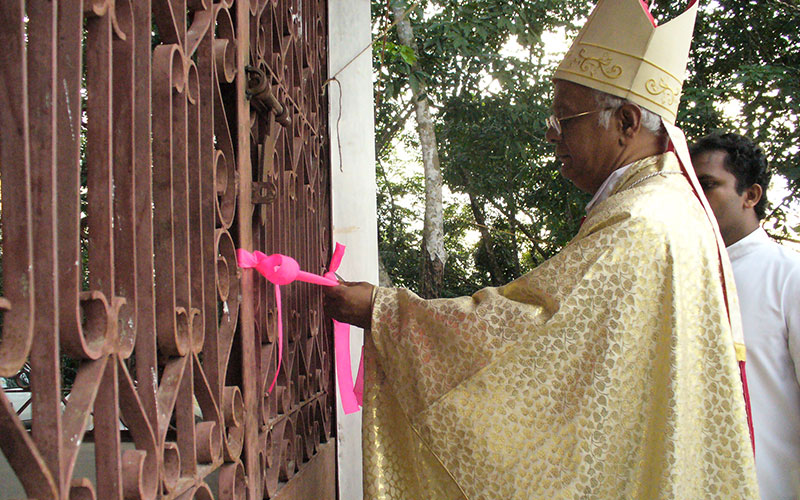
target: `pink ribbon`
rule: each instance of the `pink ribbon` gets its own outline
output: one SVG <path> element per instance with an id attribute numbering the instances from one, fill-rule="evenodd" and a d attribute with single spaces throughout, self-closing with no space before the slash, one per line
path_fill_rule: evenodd
<path id="1" fill-rule="evenodd" d="M 278 367 L 269 388 L 268 393 L 274 388 L 282 362 L 282 346 L 283 342 L 280 286 L 297 280 L 322 286 L 339 286 L 335 273 L 341 263 L 345 249 L 344 245 L 337 243 L 332 258 L 328 271 L 323 277 L 300 270 L 299 265 L 293 258 L 279 254 L 267 255 L 258 251 L 251 253 L 243 249 L 237 249 L 237 261 L 240 268 L 254 268 L 275 286 L 278 329 Z M 338 379 L 343 410 L 345 414 L 355 413 L 363 404 L 363 349 L 355 385 L 352 380 L 350 350 L 350 325 L 334 320 L 334 341 Z"/>

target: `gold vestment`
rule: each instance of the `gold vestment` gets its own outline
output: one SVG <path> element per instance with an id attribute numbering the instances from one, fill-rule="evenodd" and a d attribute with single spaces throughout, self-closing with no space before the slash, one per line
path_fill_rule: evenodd
<path id="1" fill-rule="evenodd" d="M 594 207 L 574 239 L 557 255 L 507 286 L 484 289 L 467 298 L 423 300 L 407 290 L 380 288 L 375 295 L 371 334 L 366 342 L 363 429 L 365 499 L 535 499 L 634 498 L 643 499 L 758 498 L 755 471 L 738 366 L 734 338 L 741 339 L 739 314 L 727 256 L 721 268 L 716 238 L 710 222 L 671 152 L 635 162 L 623 175 L 612 196 Z M 729 322 L 719 270 L 726 276 L 732 318 Z"/>

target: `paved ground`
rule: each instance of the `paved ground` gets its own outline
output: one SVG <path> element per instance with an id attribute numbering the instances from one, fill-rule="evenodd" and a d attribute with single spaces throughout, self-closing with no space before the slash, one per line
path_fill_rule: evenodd
<path id="1" fill-rule="evenodd" d="M 2 485 L 0 492 L 0 498 L 4 500 L 13 499 L 26 498 L 24 490 L 12 470 L 4 455 L 0 452 L 0 485 Z M 83 443 L 76 462 L 75 471 L 72 477 L 87 477 L 93 482 L 95 482 L 94 460 L 94 442 Z M 132 444 L 123 444 L 123 449 L 132 448 Z"/>
<path id="2" fill-rule="evenodd" d="M 21 485 L 12 470 L 5 456 L 0 451 L 0 500 L 22 499 L 27 498 Z M 78 456 L 72 478 L 88 477 L 94 484 L 96 481 L 94 463 L 94 458 L 95 444 L 91 442 L 81 444 L 81 449 Z M 205 478 L 207 483 L 211 488 L 216 496 L 217 484 L 217 476 L 216 472 Z M 134 448 L 133 443 L 122 443 L 122 450 Z"/>

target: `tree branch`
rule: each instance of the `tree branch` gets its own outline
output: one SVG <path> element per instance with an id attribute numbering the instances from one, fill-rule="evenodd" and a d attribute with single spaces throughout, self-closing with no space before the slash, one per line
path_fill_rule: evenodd
<path id="1" fill-rule="evenodd" d="M 548 259 L 549 255 L 540 247 L 538 243 L 546 243 L 546 241 L 536 237 L 523 225 L 514 217 L 512 222 L 512 218 L 506 209 L 498 204 L 494 199 L 488 199 L 489 203 L 493 205 L 496 208 L 508 219 L 511 226 L 520 230 L 528 239 L 533 248 L 537 251 L 544 260 Z"/>
<path id="2" fill-rule="evenodd" d="M 494 252 L 491 235 L 485 223 L 485 218 L 482 210 L 472 192 L 468 192 L 468 195 L 473 216 L 481 234 L 481 241 L 489 263 L 489 271 L 492 284 L 496 286 L 504 283 L 503 274 L 498 263 Z"/>
<path id="3" fill-rule="evenodd" d="M 384 131 L 378 141 L 376 141 L 376 157 L 380 157 L 383 153 L 385 149 L 391 142 L 398 131 L 402 129 L 414 110 L 413 101 L 408 101 L 405 105 L 405 107 L 401 113 L 400 118 L 396 120 L 388 127 Z"/>

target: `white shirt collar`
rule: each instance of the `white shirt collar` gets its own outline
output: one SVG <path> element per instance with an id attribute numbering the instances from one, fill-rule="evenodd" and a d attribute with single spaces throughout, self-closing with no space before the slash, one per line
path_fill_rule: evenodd
<path id="1" fill-rule="evenodd" d="M 619 168 L 612 172 L 606 179 L 594 195 L 594 196 L 586 206 L 585 210 L 588 214 L 595 206 L 609 197 L 618 184 L 622 176 L 629 168 L 632 164 L 632 163 Z"/>
<path id="2" fill-rule="evenodd" d="M 771 239 L 763 228 L 759 226 L 749 234 L 727 247 L 730 260 L 734 260 L 752 252 L 758 246 L 772 241 Z"/>

